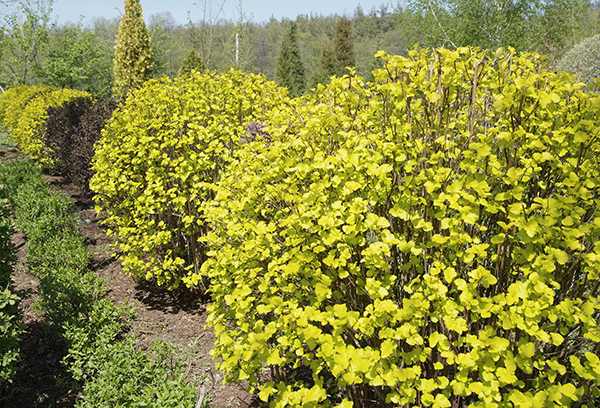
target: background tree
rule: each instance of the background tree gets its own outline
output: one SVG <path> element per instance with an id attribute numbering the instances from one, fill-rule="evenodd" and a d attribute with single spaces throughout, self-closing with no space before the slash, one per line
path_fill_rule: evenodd
<path id="1" fill-rule="evenodd" d="M 39 65 L 49 41 L 52 24 L 50 19 L 52 0 L 39 0 L 34 2 L 18 4 L 16 11 L 6 16 L 0 28 L 0 84 L 7 86 L 27 85 L 36 83 L 35 70 Z"/>
<path id="2" fill-rule="evenodd" d="M 343 16 L 337 20 L 336 30 L 334 39 L 335 71 L 335 75 L 341 76 L 347 73 L 346 67 L 355 67 L 356 63 L 354 48 L 354 40 L 352 30 L 352 22 L 347 17 Z"/>
<path id="3" fill-rule="evenodd" d="M 330 40 L 325 40 L 323 45 L 319 69 L 315 72 L 311 78 L 311 87 L 315 87 L 319 84 L 327 84 L 332 76 L 336 75 L 338 69 L 338 65 L 336 59 L 335 52 L 333 44 Z"/>
<path id="4" fill-rule="evenodd" d="M 114 81 L 113 92 L 116 97 L 123 98 L 133 91 L 140 88 L 151 77 L 152 67 L 152 54 L 149 33 L 143 18 L 142 12 L 142 8 L 138 0 L 125 0 L 125 12 L 120 22 L 116 38 L 114 65 Z"/>
<path id="5" fill-rule="evenodd" d="M 315 86 L 318 84 L 326 84 L 332 76 L 342 76 L 348 73 L 346 67 L 355 67 L 356 63 L 356 59 L 354 49 L 354 40 L 352 32 L 352 23 L 347 17 L 341 17 L 337 19 L 333 43 L 329 40 L 324 40 L 323 45 L 319 69 L 315 72 L 311 79 L 311 86 Z M 363 12 L 360 8 L 356 11 L 359 15 Z"/>
<path id="6" fill-rule="evenodd" d="M 582 82 L 589 84 L 594 83 L 597 78 L 600 78 L 600 34 L 588 38 L 578 44 L 564 55 L 558 63 L 556 69 L 579 75 Z"/>
<path id="7" fill-rule="evenodd" d="M 252 67 L 253 63 L 252 45 L 249 38 L 251 27 L 247 16 L 244 12 L 242 6 L 242 1 L 240 0 L 237 9 L 237 20 L 233 31 L 231 41 L 231 56 L 232 66 L 236 69 L 247 71 Z"/>
<path id="8" fill-rule="evenodd" d="M 148 29 L 151 40 L 151 46 L 153 57 L 153 77 L 159 77 L 166 75 L 173 79 L 177 75 L 178 67 L 180 66 L 183 55 L 183 49 L 180 43 L 180 36 L 176 35 L 178 26 L 173 16 L 169 11 L 163 13 L 154 14 L 149 18 Z"/>
<path id="9" fill-rule="evenodd" d="M 290 95 L 294 97 L 302 95 L 305 91 L 306 85 L 305 69 L 300 54 L 300 49 L 298 44 L 297 31 L 297 23 L 291 22 L 290 27 L 283 41 L 277 62 L 276 78 L 276 82 L 283 86 L 288 88 Z"/>
<path id="10" fill-rule="evenodd" d="M 481 48 L 495 49 L 510 46 L 520 51 L 536 51 L 542 53 L 561 53 L 569 42 L 568 38 L 573 36 L 578 27 L 584 24 L 586 10 L 590 8 L 590 0 L 532 0 L 412 0 L 409 6 L 413 14 L 416 37 L 414 41 L 426 46 L 442 46 L 452 48 L 463 46 L 477 46 Z"/>
<path id="11" fill-rule="evenodd" d="M 178 72 L 178 76 L 183 76 L 192 74 L 193 69 L 199 72 L 206 70 L 206 67 L 200 55 L 197 51 L 192 49 L 187 52 L 184 57 L 182 61 L 181 66 Z"/>
<path id="12" fill-rule="evenodd" d="M 91 32 L 84 32 L 79 25 L 75 27 L 68 27 L 63 30 L 59 30 L 52 36 L 46 57 L 38 70 L 38 75 L 42 84 L 65 88 L 87 91 L 96 96 L 110 96 L 112 84 L 112 73 L 109 62 L 111 57 L 103 46 L 95 40 L 95 34 Z"/>

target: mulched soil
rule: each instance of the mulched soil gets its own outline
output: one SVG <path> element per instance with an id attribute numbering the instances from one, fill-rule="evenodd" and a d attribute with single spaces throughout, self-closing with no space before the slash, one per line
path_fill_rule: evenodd
<path id="1" fill-rule="evenodd" d="M 78 188 L 55 176 L 45 176 L 53 186 L 73 198 L 77 206 L 81 233 L 85 238 L 93 257 L 91 268 L 105 280 L 109 290 L 107 297 L 118 305 L 126 301 L 134 307 L 138 316 L 132 328 L 137 333 L 140 346 L 147 347 L 157 338 L 181 348 L 186 353 L 196 356 L 189 368 L 190 375 L 204 379 L 197 385 L 199 394 L 202 388 L 207 389 L 210 400 L 210 407 L 223 407 L 242 408 L 261 406 L 255 396 L 247 393 L 241 385 L 222 385 L 223 375 L 216 370 L 209 352 L 213 346 L 215 337 L 212 329 L 205 328 L 207 306 L 185 291 L 173 292 L 145 282 L 137 282 L 132 277 L 124 275 L 120 261 L 116 259 L 111 237 L 106 236 L 106 229 L 96 222 L 85 222 L 96 218 L 93 202 L 81 199 Z M 17 290 L 28 290 L 29 295 L 21 304 L 27 331 L 20 344 L 22 360 L 13 383 L 5 386 L 1 395 L 6 399 L 0 403 L 0 408 L 61 408 L 74 407 L 79 395 L 60 362 L 66 352 L 64 345 L 49 333 L 35 308 L 37 280 L 27 273 L 25 262 L 25 247 L 21 246 L 18 253 L 18 260 L 13 277 Z M 17 152 L 0 148 L 0 160 L 10 160 L 17 157 Z M 23 242 L 25 238 L 22 234 L 15 234 L 12 240 L 15 245 Z"/>

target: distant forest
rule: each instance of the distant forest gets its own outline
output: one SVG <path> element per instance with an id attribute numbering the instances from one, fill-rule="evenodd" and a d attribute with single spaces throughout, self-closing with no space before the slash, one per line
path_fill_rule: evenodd
<path id="1" fill-rule="evenodd" d="M 357 74 L 371 78 L 371 71 L 382 63 L 374 56 L 379 49 L 391 54 L 405 55 L 418 44 L 422 47 L 456 47 L 468 45 L 494 49 L 510 45 L 519 51 L 536 52 L 547 55 L 550 63 L 554 64 L 568 51 L 583 40 L 600 32 L 599 4 L 581 0 L 532 1 L 518 0 L 473 1 L 461 0 L 416 0 L 364 10 L 360 7 L 347 17 L 350 21 Z M 277 61 L 283 41 L 293 22 L 297 25 L 297 40 L 308 85 L 319 70 L 325 50 L 332 45 L 339 15 L 299 15 L 293 20 L 278 20 L 256 23 L 249 20 L 240 4 L 237 21 L 224 20 L 208 10 L 218 10 L 220 5 L 206 1 L 190 14 L 190 20 L 184 23 L 176 22 L 170 12 L 145 16 L 151 39 L 154 62 L 153 77 L 176 77 L 184 55 L 190 50 L 197 50 L 208 69 L 222 71 L 234 67 L 248 72 L 261 73 L 271 80 L 276 78 Z M 49 17 L 52 3 L 47 0 L 26 2 L 2 16 L 3 24 L 0 40 L 0 85 L 7 87 L 23 84 L 41 84 L 85 89 L 97 94 L 109 93 L 112 74 L 113 47 L 119 19 L 96 18 L 86 25 L 53 23 Z"/>

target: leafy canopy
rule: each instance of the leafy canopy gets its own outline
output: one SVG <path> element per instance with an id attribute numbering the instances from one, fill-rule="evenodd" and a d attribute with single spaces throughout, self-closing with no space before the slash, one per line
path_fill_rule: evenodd
<path id="1" fill-rule="evenodd" d="M 488 53 L 469 48 L 411 51 L 409 58 L 380 54 L 386 66 L 374 72 L 375 83 L 366 85 L 359 77 L 337 78 L 314 94 L 279 107 L 270 114 L 265 129 L 272 143 L 253 142 L 240 149 L 218 184 L 214 201 L 208 201 L 205 213 L 213 231 L 206 235 L 210 258 L 191 282 L 208 277 L 211 283 L 210 323 L 217 333 L 214 354 L 230 381 L 247 380 L 271 406 L 369 406 L 375 400 L 383 406 L 481 407 L 598 405 L 600 401 L 599 323 L 600 217 L 597 211 L 600 193 L 599 95 L 583 93 L 573 76 L 551 72 L 538 55 L 518 55 L 511 49 Z M 262 381 L 264 368 L 271 371 L 270 381 Z"/>

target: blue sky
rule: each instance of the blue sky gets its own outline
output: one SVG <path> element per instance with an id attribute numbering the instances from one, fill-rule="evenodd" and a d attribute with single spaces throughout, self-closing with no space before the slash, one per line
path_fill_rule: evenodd
<path id="1" fill-rule="evenodd" d="M 297 1 L 275 0 L 242 0 L 242 9 L 245 15 L 256 23 L 267 22 L 272 15 L 277 19 L 286 18 L 294 19 L 297 15 L 314 13 L 325 15 L 335 14 L 351 16 L 359 3 L 366 13 L 374 7 L 378 9 L 383 4 L 396 4 L 396 2 L 381 0 L 307 0 Z M 84 16 L 84 24 L 96 17 L 114 18 L 120 16 L 123 10 L 124 0 L 100 0 L 88 1 L 66 0 L 54 0 L 53 15 L 60 23 L 79 21 L 80 16 Z M 188 10 L 194 22 L 202 19 L 201 5 L 212 3 L 214 8 L 223 3 L 223 0 L 174 0 L 170 1 L 160 0 L 141 0 L 145 19 L 153 14 L 169 11 L 178 23 L 182 24 L 187 22 Z M 239 0 L 225 0 L 221 17 L 230 20 L 237 20 L 239 4 Z"/>

